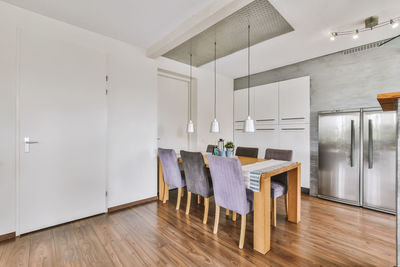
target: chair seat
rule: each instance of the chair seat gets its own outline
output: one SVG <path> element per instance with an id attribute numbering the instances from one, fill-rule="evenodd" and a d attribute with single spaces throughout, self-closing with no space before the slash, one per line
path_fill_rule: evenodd
<path id="1" fill-rule="evenodd" d="M 286 186 L 278 182 L 272 181 L 271 182 L 271 198 L 275 199 L 285 194 L 286 190 Z"/>

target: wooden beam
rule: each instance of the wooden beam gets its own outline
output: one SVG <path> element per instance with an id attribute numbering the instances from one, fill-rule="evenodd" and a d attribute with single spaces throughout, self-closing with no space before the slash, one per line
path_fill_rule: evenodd
<path id="1" fill-rule="evenodd" d="M 255 0 L 221 0 L 217 1 L 214 1 L 205 8 L 185 21 L 173 31 L 151 46 L 146 51 L 146 55 L 151 58 L 157 58 L 203 31 L 240 9 L 254 1 Z"/>

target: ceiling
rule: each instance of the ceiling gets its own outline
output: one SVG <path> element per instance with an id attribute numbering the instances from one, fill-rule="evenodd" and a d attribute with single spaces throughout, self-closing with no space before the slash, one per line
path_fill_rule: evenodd
<path id="1" fill-rule="evenodd" d="M 286 33 L 294 30 L 272 5 L 266 0 L 255 0 L 232 14 L 169 51 L 162 56 L 187 64 L 190 64 L 190 54 L 192 54 L 192 64 L 197 67 L 212 61 L 216 58 L 223 57 L 248 47 L 248 26 L 251 25 L 250 32 L 250 44 L 253 45 Z"/>
<path id="2" fill-rule="evenodd" d="M 400 27 L 393 30 L 390 26 L 379 28 L 369 32 L 362 33 L 357 41 L 353 40 L 351 36 L 345 36 L 338 38 L 334 41 L 330 41 L 330 31 L 342 31 L 348 29 L 362 28 L 364 19 L 373 15 L 379 16 L 381 21 L 400 16 L 400 0 L 337 0 L 333 1 L 323 0 L 269 0 L 272 4 L 295 30 L 291 32 L 252 46 L 251 51 L 251 73 L 256 73 L 306 60 L 328 54 L 395 36 L 400 34 Z M 241 77 L 247 75 L 247 50 L 245 49 L 220 59 L 217 62 L 218 72 L 234 78 Z M 214 67 L 211 62 L 203 66 L 213 71 Z"/>
<path id="3" fill-rule="evenodd" d="M 110 0 L 3 0 L 3 1 L 73 25 L 141 47 L 146 48 L 160 39 L 165 35 L 177 28 L 179 25 L 210 4 L 214 0 L 120 0 L 116 1 Z"/>
<path id="4" fill-rule="evenodd" d="M 363 26 L 363 19 L 373 15 L 379 16 L 381 21 L 400 16 L 400 0 L 268 0 L 294 29 L 293 31 L 254 45 L 251 49 L 251 73 L 256 73 L 347 49 L 353 47 L 388 38 L 400 34 L 400 27 L 393 31 L 390 27 L 384 27 L 368 32 L 362 33 L 357 41 L 352 40 L 351 36 L 338 38 L 333 42 L 329 40 L 331 31 L 342 31 Z M 147 48 L 178 28 L 186 21 L 217 1 L 209 0 L 122 0 L 116 1 L 104 0 L 4 0 L 4 1 L 58 20 L 145 48 Z M 218 60 L 217 65 L 218 72 L 234 78 L 245 76 L 247 72 L 247 49 L 243 49 Z M 214 70 L 213 63 L 208 63 L 202 67 Z"/>

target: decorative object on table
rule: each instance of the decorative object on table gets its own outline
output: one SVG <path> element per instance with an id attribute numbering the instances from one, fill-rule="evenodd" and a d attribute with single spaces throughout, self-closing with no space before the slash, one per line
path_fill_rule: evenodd
<path id="1" fill-rule="evenodd" d="M 192 54 L 190 54 L 190 74 L 189 91 L 188 102 L 189 115 L 189 119 L 187 127 L 187 132 L 190 133 L 194 133 L 195 129 L 194 128 L 194 124 L 192 120 L 192 104 L 191 106 L 192 98 L 191 100 L 192 96 Z"/>
<path id="2" fill-rule="evenodd" d="M 233 142 L 232 141 L 228 141 L 225 146 L 226 150 L 226 156 L 228 157 L 232 157 L 235 146 Z"/>
<path id="3" fill-rule="evenodd" d="M 217 78 L 216 71 L 216 62 L 217 58 L 216 49 L 216 42 L 215 40 L 214 47 L 215 45 L 214 53 L 215 57 L 214 64 L 214 119 L 211 124 L 210 132 L 213 133 L 218 133 L 220 132 L 219 123 L 216 118 L 216 114 L 217 96 L 217 92 L 216 94 L 217 87 L 216 76 Z"/>
<path id="4" fill-rule="evenodd" d="M 213 150 L 212 154 L 216 156 L 220 153 L 217 151 L 219 151 L 217 146 L 216 145 L 213 149 Z"/>
<path id="5" fill-rule="evenodd" d="M 218 141 L 218 145 L 217 146 L 219 151 L 223 151 L 224 149 L 224 140 L 223 139 L 219 139 Z"/>
<path id="6" fill-rule="evenodd" d="M 250 24 L 248 24 L 248 96 L 247 94 L 248 100 L 248 116 L 244 124 L 244 132 L 255 132 L 255 126 L 254 121 L 255 120 L 251 119 L 250 112 Z"/>
<path id="7" fill-rule="evenodd" d="M 221 150 L 220 149 L 219 154 L 221 157 L 226 157 L 226 153 L 225 152 L 227 151 Z"/>

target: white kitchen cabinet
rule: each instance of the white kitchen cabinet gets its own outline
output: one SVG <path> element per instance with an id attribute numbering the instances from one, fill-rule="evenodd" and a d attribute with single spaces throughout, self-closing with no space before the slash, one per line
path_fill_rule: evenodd
<path id="1" fill-rule="evenodd" d="M 248 90 L 246 89 L 240 89 L 242 90 L 238 90 L 234 91 L 234 121 L 235 123 L 240 122 L 244 122 L 246 119 L 248 115 L 248 97 L 247 99 L 248 94 Z"/>
<path id="2" fill-rule="evenodd" d="M 308 76 L 298 78 L 279 82 L 279 119 L 281 124 L 298 123 L 309 123 L 310 105 L 310 77 Z"/>
<path id="3" fill-rule="evenodd" d="M 259 125 L 272 124 L 278 124 L 278 116 L 279 108 L 278 104 L 279 88 L 278 82 L 259 86 L 251 88 L 254 93 L 254 101 L 253 99 L 254 107 L 254 118 L 257 129 Z"/>
<path id="4" fill-rule="evenodd" d="M 267 125 L 269 126 L 258 129 L 255 133 L 254 137 L 256 145 L 259 149 L 258 158 L 264 158 L 265 156 L 265 152 L 267 148 L 271 148 L 278 149 L 279 147 L 279 126 L 277 125 Z"/>
<path id="5" fill-rule="evenodd" d="M 310 139 L 309 124 L 288 124 L 286 125 L 279 125 L 279 145 L 280 149 L 286 149 L 293 150 L 293 161 L 301 162 L 301 186 L 306 188 L 310 188 Z"/>

